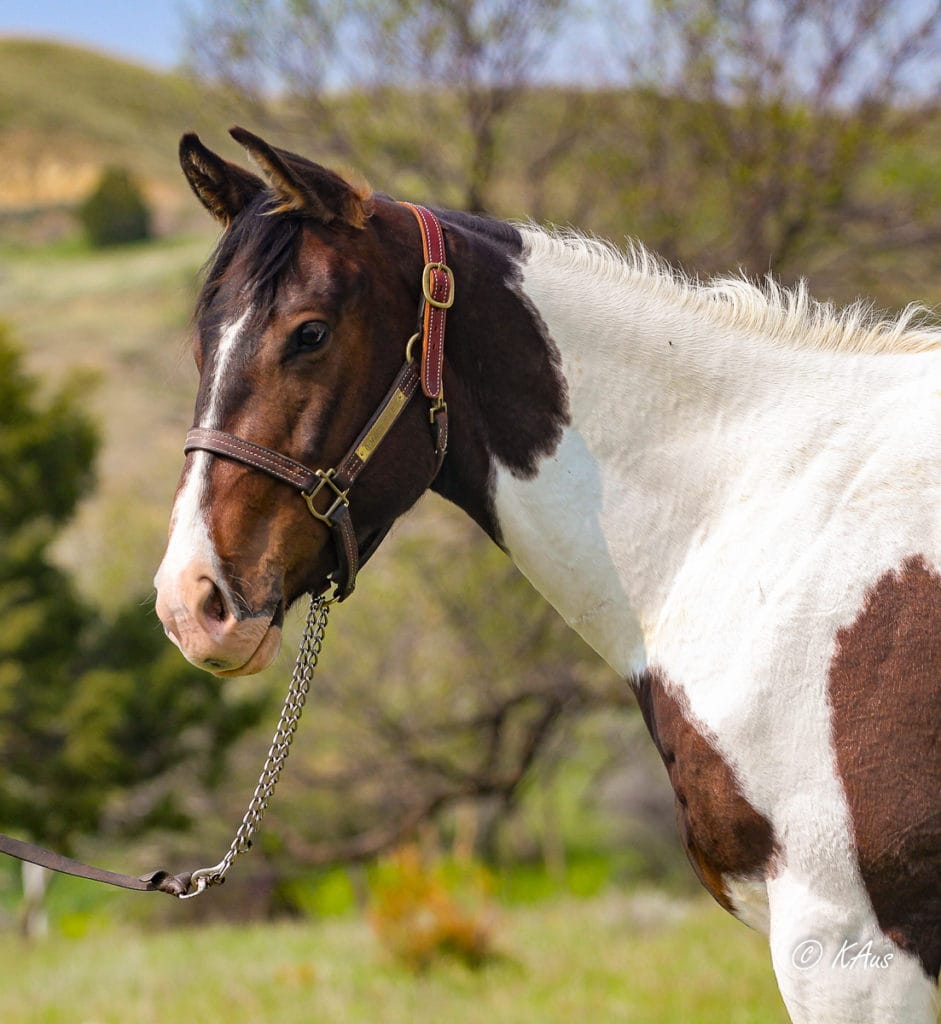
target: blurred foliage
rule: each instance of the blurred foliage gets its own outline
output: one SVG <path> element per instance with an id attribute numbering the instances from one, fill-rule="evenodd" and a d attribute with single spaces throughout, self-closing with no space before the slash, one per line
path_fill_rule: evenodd
<path id="1" fill-rule="evenodd" d="M 78 392 L 86 383 L 76 379 L 42 408 L 38 405 L 38 383 L 22 371 L 20 353 L 11 345 L 7 329 L 0 325 L 0 490 L 0 528 L 4 542 L 0 557 L 5 578 L 33 563 L 40 563 L 54 533 L 72 514 L 79 499 L 87 493 L 93 482 L 93 464 L 98 445 L 97 432 L 77 408 Z"/>
<path id="2" fill-rule="evenodd" d="M 453 957 L 474 968 L 481 967 L 496 954 L 494 948 L 496 917 L 491 895 L 492 880 L 486 870 L 471 862 L 440 860 L 431 865 L 425 863 L 417 846 L 409 845 L 381 861 L 373 875 L 369 920 L 379 940 L 395 957 L 413 970 L 425 970 L 438 958 Z"/>
<path id="3" fill-rule="evenodd" d="M 604 177 L 611 187 L 607 197 L 633 224 L 632 230 L 663 255 L 710 274 L 738 267 L 755 278 L 771 272 L 787 281 L 808 277 L 814 290 L 844 302 L 874 291 L 879 302 L 902 306 L 931 277 L 919 269 L 917 283 L 909 276 L 914 258 L 937 269 L 941 222 L 936 204 L 924 200 L 938 189 L 938 177 L 929 185 L 915 170 L 903 185 L 894 154 L 935 144 L 941 95 L 941 7 L 898 2 L 876 3 L 871 0 L 660 0 L 617 10 L 613 23 L 619 30 L 615 52 L 633 100 L 629 116 L 622 118 L 620 145 L 608 152 Z"/>
<path id="4" fill-rule="evenodd" d="M 390 0 L 348 0 L 340 5 L 330 0 L 310 0 L 302 4 L 281 0 L 247 0 L 235 6 L 222 0 L 209 0 L 189 20 L 190 66 L 205 80 L 238 96 L 262 127 L 282 129 L 318 139 L 342 160 L 371 175 L 392 164 L 405 168 L 443 201 L 474 211 L 494 210 L 494 186 L 505 169 L 508 119 L 530 88 L 535 75 L 550 64 L 552 43 L 581 12 L 572 0 Z M 527 141 L 539 154 L 565 143 L 549 120 Z M 337 82 L 342 83 L 341 103 L 334 102 Z M 357 109 L 346 111 L 348 100 Z"/>
<path id="5" fill-rule="evenodd" d="M 497 548 L 471 524 L 445 516 L 443 502 L 430 498 L 417 518 L 409 520 L 370 565 L 355 602 L 347 602 L 334 618 L 303 722 L 278 794 L 277 807 L 265 821 L 264 859 L 245 859 L 226 896 L 233 899 L 246 887 L 244 910 L 273 873 L 287 881 L 272 892 L 272 907 L 317 913 L 316 886 L 303 876 L 313 868 L 381 856 L 422 833 L 432 818 L 433 846 L 451 851 L 459 860 L 482 859 L 503 878 L 513 863 L 552 873 L 550 889 L 572 891 L 629 877 L 670 873 L 683 853 L 672 844 L 664 861 L 609 853 L 624 837 L 613 825 L 624 813 L 606 800 L 598 781 L 637 753 L 629 739 L 638 718 L 632 692 L 561 620 Z M 221 793 L 229 817 L 236 817 L 246 797 L 244 780 Z M 261 736 L 237 754 L 247 776 L 262 758 Z M 647 823 L 657 833 L 673 834 L 672 814 L 663 823 Z M 639 762 L 660 773 L 653 753 Z M 593 861 L 583 851 L 604 851 Z"/>
<path id="6" fill-rule="evenodd" d="M 104 828 L 113 833 L 135 832 L 157 823 L 179 827 L 187 822 L 186 805 L 173 788 L 211 787 L 219 781 L 227 747 L 261 715 L 264 699 L 221 700 L 215 680 L 186 666 L 169 646 L 147 603 L 133 602 L 106 620 L 78 596 L 69 577 L 51 559 L 49 547 L 91 485 L 98 435 L 77 401 L 78 380 L 46 400 L 37 381 L 22 370 L 21 357 L 4 330 L 0 335 L 0 763 L 0 825 L 68 851 L 79 835 Z"/>
<path id="7" fill-rule="evenodd" d="M 941 8 L 866 0 L 648 0 L 633 5 L 604 0 L 581 4 L 556 0 L 390 0 L 339 5 L 323 0 L 296 5 L 276 0 L 249 0 L 235 7 L 220 1 L 206 4 L 190 25 L 191 64 L 205 82 L 238 94 L 262 130 L 326 160 L 361 169 L 385 189 L 445 205 L 572 224 L 605 236 L 637 236 L 668 259 L 708 274 L 741 268 L 749 275 L 806 276 L 817 291 L 843 302 L 870 291 L 881 303 L 903 305 L 915 286 L 933 304 L 941 228 L 936 170 L 941 85 Z"/>
<path id="8" fill-rule="evenodd" d="M 141 241 L 152 236 L 152 215 L 140 185 L 127 169 L 122 167 L 107 167 L 102 173 L 96 186 L 78 208 L 78 215 L 90 243 L 99 247 Z"/>

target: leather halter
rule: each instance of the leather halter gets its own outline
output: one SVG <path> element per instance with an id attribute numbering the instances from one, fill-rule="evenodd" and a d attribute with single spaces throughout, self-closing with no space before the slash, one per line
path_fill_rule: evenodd
<path id="1" fill-rule="evenodd" d="M 421 285 L 418 330 L 406 344 L 405 361 L 385 397 L 336 467 L 314 470 L 274 450 L 220 430 L 196 428 L 188 432 L 183 452 L 204 451 L 253 467 L 298 489 L 312 516 L 330 528 L 336 547 L 338 568 L 328 579 L 334 586 L 334 600 L 342 601 L 353 592 L 359 568 L 371 557 L 388 530 L 388 526 L 371 537 L 361 552 L 349 511 L 349 490 L 420 386 L 430 402 L 430 422 L 436 457 L 436 476 L 446 455 L 448 438 L 447 408 L 443 390 L 443 372 L 446 311 L 454 303 L 454 275 L 447 265 L 444 235 L 439 219 L 423 206 L 401 203 L 413 213 L 420 228 L 424 261 Z M 415 361 L 414 345 L 421 341 L 420 364 Z M 328 507 L 319 509 L 317 503 L 324 491 Z"/>

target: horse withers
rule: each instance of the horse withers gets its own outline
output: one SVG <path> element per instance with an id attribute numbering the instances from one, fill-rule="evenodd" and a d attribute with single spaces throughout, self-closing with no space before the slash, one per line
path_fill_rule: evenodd
<path id="1" fill-rule="evenodd" d="M 352 185 L 324 168 L 235 129 L 265 177 L 227 162 L 187 135 L 180 146 L 183 169 L 199 199 L 225 228 L 198 303 L 195 353 L 200 375 L 194 429 L 173 510 L 167 552 L 157 575 L 158 612 L 169 635 L 192 662 L 223 677 L 260 671 L 278 652 L 284 609 L 307 591 L 349 593 L 356 565 L 429 487 L 457 504 L 482 526 L 566 619 L 632 686 L 675 789 L 679 831 L 696 873 L 721 906 L 768 935 L 776 977 L 794 1024 L 935 1024 L 941 946 L 941 330 L 920 327 L 916 310 L 883 321 L 861 304 L 839 312 L 795 290 L 731 279 L 698 284 L 670 270 L 637 244 L 624 253 L 573 233 L 553 233 L 450 212 L 424 212 Z M 440 381 L 416 315 L 448 308 Z M 428 249 L 433 231 L 442 231 L 440 254 Z M 404 374 L 411 390 L 394 397 Z"/>

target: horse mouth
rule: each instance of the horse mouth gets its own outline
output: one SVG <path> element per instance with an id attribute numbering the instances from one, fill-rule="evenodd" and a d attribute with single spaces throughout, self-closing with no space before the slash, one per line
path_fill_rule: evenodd
<path id="1" fill-rule="evenodd" d="M 218 662 L 214 665 L 211 660 L 203 663 L 205 669 L 218 678 L 229 678 L 253 675 L 262 671 L 273 663 L 280 650 L 282 639 L 282 630 L 279 617 L 275 616 L 253 653 L 249 657 L 242 665 L 235 667 L 225 667 L 226 662 Z"/>
<path id="2" fill-rule="evenodd" d="M 177 613 L 165 610 L 162 618 L 166 635 L 192 665 L 219 678 L 226 678 L 253 675 L 267 668 L 277 657 L 282 641 L 284 610 L 283 602 L 279 602 L 272 616 L 256 616 L 240 621 L 228 616 L 220 623 L 204 615 L 200 620 L 183 610 Z"/>

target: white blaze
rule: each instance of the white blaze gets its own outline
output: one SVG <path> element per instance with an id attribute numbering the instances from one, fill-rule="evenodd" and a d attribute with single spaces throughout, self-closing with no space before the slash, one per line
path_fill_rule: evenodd
<path id="1" fill-rule="evenodd" d="M 180 603 L 182 599 L 178 583 L 183 574 L 195 566 L 211 572 L 211 578 L 224 589 L 224 582 L 218 568 L 218 560 L 210 537 L 205 508 L 205 495 L 211 458 L 209 453 L 198 451 L 193 454 L 189 471 L 173 505 L 168 545 L 155 580 L 156 588 L 180 616 L 186 612 Z M 244 327 L 251 314 L 251 306 L 239 318 L 226 326 L 221 332 L 215 355 L 212 378 L 204 413 L 198 425 L 203 428 L 218 429 L 225 380 Z"/>
<path id="2" fill-rule="evenodd" d="M 239 318 L 228 325 L 221 331 L 215 354 L 213 373 L 207 405 L 200 427 L 207 429 L 218 429 L 224 384 L 245 325 L 253 312 L 250 305 Z"/>

